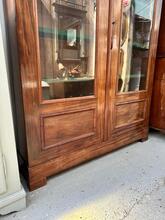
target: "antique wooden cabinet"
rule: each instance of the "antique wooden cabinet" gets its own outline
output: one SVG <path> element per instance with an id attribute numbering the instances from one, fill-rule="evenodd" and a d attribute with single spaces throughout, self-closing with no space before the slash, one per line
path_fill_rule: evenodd
<path id="1" fill-rule="evenodd" d="M 165 1 L 163 1 L 162 13 L 160 27 L 159 37 L 158 44 L 157 57 L 156 62 L 155 75 L 153 91 L 153 96 L 152 100 L 151 111 L 150 124 L 152 128 L 165 132 Z"/>
<path id="2" fill-rule="evenodd" d="M 7 7 L 9 34 L 13 64 L 13 80 L 14 84 L 18 133 L 18 149 L 21 160 L 21 164 L 27 171 L 30 189 L 32 190 L 45 184 L 47 177 L 86 161 L 138 140 L 147 140 L 148 133 L 149 113 L 154 69 L 162 1 L 126 0 L 87 0 L 8 0 Z M 16 54 L 18 47 L 18 61 Z M 21 103 L 24 104 L 21 112 Z M 15 38 L 14 29 L 17 33 Z"/>

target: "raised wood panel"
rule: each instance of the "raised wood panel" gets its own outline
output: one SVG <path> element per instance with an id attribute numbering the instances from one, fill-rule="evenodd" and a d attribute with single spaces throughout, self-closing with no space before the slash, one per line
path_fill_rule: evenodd
<path id="1" fill-rule="evenodd" d="M 141 122 L 145 117 L 145 101 L 141 101 L 139 102 L 130 103 L 124 104 L 120 104 L 116 106 L 116 118 L 115 127 L 117 128 L 129 125 L 129 126 L 134 123 L 139 122 Z"/>
<path id="2" fill-rule="evenodd" d="M 53 115 L 43 116 L 42 115 L 41 120 L 42 142 L 42 148 L 45 149 L 58 146 L 78 140 L 82 138 L 84 138 L 92 136 L 95 134 L 96 126 L 96 122 L 95 111 L 94 109 L 90 109 L 88 110 L 73 112 L 67 112 Z"/>

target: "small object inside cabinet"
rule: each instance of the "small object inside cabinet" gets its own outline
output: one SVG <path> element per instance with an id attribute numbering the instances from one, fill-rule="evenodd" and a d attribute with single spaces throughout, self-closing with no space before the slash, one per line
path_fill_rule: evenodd
<path id="1" fill-rule="evenodd" d="M 13 86 L 15 98 L 16 125 L 17 144 L 21 170 L 26 173 L 30 189 L 33 190 L 45 184 L 48 177 L 91 159 L 98 157 L 135 141 L 148 139 L 148 131 L 149 112 L 153 79 L 157 42 L 162 0 L 153 1 L 133 0 L 118 0 L 114 1 L 108 0 L 23 0 L 11 0 L 6 2 L 6 9 L 11 57 Z"/>

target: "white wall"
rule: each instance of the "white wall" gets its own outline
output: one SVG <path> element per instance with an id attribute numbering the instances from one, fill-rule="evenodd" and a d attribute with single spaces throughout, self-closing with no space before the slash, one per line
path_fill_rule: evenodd
<path id="1" fill-rule="evenodd" d="M 7 69 L 6 65 L 4 49 L 3 45 L 2 32 L 1 25 L 0 27 L 0 78 L 0 147 L 3 154 L 5 158 L 7 165 L 6 169 L 7 173 L 7 184 L 8 182 L 7 188 L 9 189 L 8 193 L 16 189 L 19 190 L 21 186 L 20 183 L 19 175 L 18 170 L 18 166 L 16 154 L 16 149 L 14 131 L 12 115 L 11 104 L 10 98 L 8 81 L 7 74 Z M 15 167 L 14 171 L 13 167 Z"/>
<path id="2" fill-rule="evenodd" d="M 22 188 L 20 181 L 18 166 L 17 156 L 16 151 L 16 147 L 14 131 L 11 102 L 10 95 L 9 87 L 8 76 L 6 45 L 5 29 L 4 22 L 4 16 L 3 12 L 2 1 L 0 1 L 0 161 L 1 175 L 0 179 L 1 185 L 0 183 L 1 188 L 0 201 L 0 214 L 6 214 L 10 212 L 20 210 L 20 208 L 25 207 L 25 193 Z"/>

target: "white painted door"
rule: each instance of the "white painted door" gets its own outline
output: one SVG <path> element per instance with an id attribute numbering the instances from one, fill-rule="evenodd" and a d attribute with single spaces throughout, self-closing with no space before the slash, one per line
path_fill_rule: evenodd
<path id="1" fill-rule="evenodd" d="M 5 165 L 4 161 L 5 162 L 0 148 L 0 194 L 7 192 L 6 191 L 6 186 L 5 171 L 5 166 L 3 165 Z"/>

